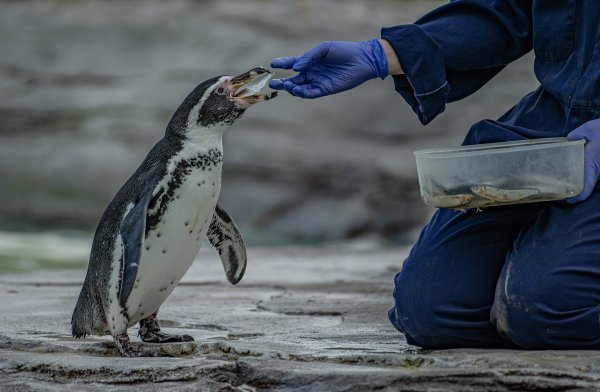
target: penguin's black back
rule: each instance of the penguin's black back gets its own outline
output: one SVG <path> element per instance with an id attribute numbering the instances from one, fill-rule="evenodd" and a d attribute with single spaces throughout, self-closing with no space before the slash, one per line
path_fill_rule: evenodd
<path id="1" fill-rule="evenodd" d="M 167 173 L 167 165 L 170 159 L 182 149 L 182 140 L 167 134 L 160 141 L 156 143 L 139 167 L 120 189 L 105 210 L 100 220 L 93 240 L 87 273 L 72 319 L 72 327 L 73 335 L 78 337 L 93 333 L 100 334 L 108 332 L 104 309 L 108 307 L 108 296 L 115 242 L 119 233 L 123 215 L 128 205 L 135 203 L 144 195 L 154 190 L 158 183 Z"/>
<path id="2" fill-rule="evenodd" d="M 134 204 L 149 192 L 153 192 L 159 181 L 167 175 L 167 165 L 170 159 L 182 149 L 185 138 L 185 131 L 190 112 L 196 105 L 209 87 L 215 84 L 221 76 L 212 78 L 201 83 L 192 90 L 179 106 L 168 123 L 164 137 L 155 144 L 142 163 L 117 193 L 108 206 L 102 216 L 95 233 L 86 276 L 72 319 L 72 332 L 74 336 L 80 337 L 90 333 L 101 334 L 108 332 L 108 328 L 104 309 L 108 308 L 108 296 L 115 242 L 118 236 L 123 215 L 128 205 Z M 157 200 L 150 200 L 150 208 Z"/>

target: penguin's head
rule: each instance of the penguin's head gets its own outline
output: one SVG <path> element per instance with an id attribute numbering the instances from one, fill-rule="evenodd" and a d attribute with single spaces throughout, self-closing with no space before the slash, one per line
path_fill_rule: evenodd
<path id="1" fill-rule="evenodd" d="M 265 101 L 274 97 L 276 93 L 264 94 L 261 91 L 272 77 L 272 73 L 263 67 L 258 67 L 238 76 L 221 76 L 210 79 L 198 85 L 185 99 L 171 119 L 166 131 L 184 136 L 197 131 L 200 127 L 204 132 L 209 130 L 222 131 L 235 122 L 245 111 L 249 107 L 255 103 Z"/>

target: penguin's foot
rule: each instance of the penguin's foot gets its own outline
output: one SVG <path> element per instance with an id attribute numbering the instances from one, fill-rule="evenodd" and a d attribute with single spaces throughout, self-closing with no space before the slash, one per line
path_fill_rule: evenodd
<path id="1" fill-rule="evenodd" d="M 140 330 L 140 337 L 143 342 L 150 343 L 166 343 L 187 342 L 194 341 L 193 337 L 188 335 L 171 335 L 164 333 L 159 330 L 154 331 L 146 331 L 143 335 Z"/>
<path id="2" fill-rule="evenodd" d="M 174 356 L 166 353 L 154 352 L 136 351 L 132 349 L 130 343 L 128 335 L 126 334 L 115 336 L 113 338 L 116 346 L 118 350 L 120 355 L 123 357 L 174 357 Z"/>
<path id="3" fill-rule="evenodd" d="M 194 341 L 193 337 L 186 335 L 170 335 L 162 332 L 157 321 L 157 311 L 155 313 L 141 320 L 140 321 L 139 335 L 142 341 L 148 343 L 173 343 Z"/>
<path id="4" fill-rule="evenodd" d="M 165 353 L 157 352 L 149 352 L 135 351 L 131 349 L 128 350 L 120 352 L 121 356 L 126 357 L 158 357 L 171 358 L 175 358 L 173 355 Z"/>

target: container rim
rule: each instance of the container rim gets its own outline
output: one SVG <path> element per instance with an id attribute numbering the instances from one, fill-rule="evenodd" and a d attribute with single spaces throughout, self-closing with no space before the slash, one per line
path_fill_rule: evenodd
<path id="1" fill-rule="evenodd" d="M 533 150 L 548 148 L 564 147 L 568 145 L 582 145 L 586 142 L 584 139 L 572 141 L 568 141 L 566 137 L 557 137 L 553 138 L 544 138 L 502 142 L 490 143 L 453 147 L 445 147 L 439 148 L 418 150 L 413 152 L 416 157 L 441 158 L 446 158 L 461 154 L 465 154 L 469 156 L 504 153 Z"/>

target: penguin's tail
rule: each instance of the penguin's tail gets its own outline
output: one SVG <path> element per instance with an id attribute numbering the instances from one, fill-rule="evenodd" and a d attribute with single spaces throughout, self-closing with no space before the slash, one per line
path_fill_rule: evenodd
<path id="1" fill-rule="evenodd" d="M 94 296 L 86 279 L 81 292 L 71 319 L 72 335 L 77 338 L 84 338 L 89 334 L 95 334 L 102 330 L 102 325 L 106 324 L 104 311 L 101 302 Z"/>

